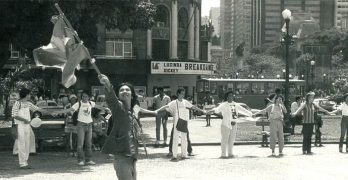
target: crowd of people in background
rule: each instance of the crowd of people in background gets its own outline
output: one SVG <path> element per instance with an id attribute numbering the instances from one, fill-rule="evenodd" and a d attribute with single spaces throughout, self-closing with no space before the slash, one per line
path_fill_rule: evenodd
<path id="1" fill-rule="evenodd" d="M 179 136 L 181 140 L 181 159 L 186 159 L 190 156 L 194 156 L 189 135 L 188 123 L 190 119 L 194 119 L 195 112 L 206 115 L 206 126 L 211 126 L 211 114 L 216 115 L 222 119 L 220 127 L 221 133 L 221 158 L 234 158 L 233 147 L 236 137 L 238 119 L 239 115 L 254 117 L 259 114 L 266 114 L 270 124 L 270 148 L 272 152 L 271 156 L 275 156 L 275 148 L 278 141 L 279 156 L 283 156 L 284 144 L 284 129 L 286 122 L 284 121 L 287 110 L 284 105 L 284 99 L 279 88 L 265 100 L 266 107 L 258 112 L 254 113 L 244 108 L 235 101 L 236 92 L 230 91 L 225 93 L 224 101 L 216 105 L 214 98 L 208 92 L 203 99 L 202 109 L 196 106 L 191 98 L 185 99 L 186 95 L 185 89 L 179 88 L 174 96 L 169 96 L 164 92 L 164 88 L 160 87 L 157 90 L 158 94 L 154 97 L 152 110 L 148 110 L 140 106 L 141 95 L 137 95 L 131 84 L 125 83 L 114 89 L 106 75 L 99 75 L 100 81 L 105 88 L 105 95 L 106 104 L 102 106 L 96 104 L 88 91 L 84 91 L 77 94 L 61 95 L 57 103 L 63 105 L 64 109 L 53 112 L 48 112 L 44 109 L 37 107 L 34 102 L 42 99 L 30 96 L 30 90 L 23 88 L 19 93 L 20 98 L 14 104 L 12 110 L 12 116 L 17 129 L 17 137 L 12 153 L 18 155 L 20 169 L 29 169 L 28 161 L 29 153 L 35 152 L 35 136 L 29 123 L 32 118 L 31 112 L 38 111 L 45 113 L 50 113 L 54 116 L 63 114 L 65 118 L 65 130 L 68 150 L 71 156 L 77 156 L 77 164 L 81 166 L 96 164 L 92 159 L 92 150 L 101 151 L 113 157 L 116 175 L 120 178 L 136 177 L 136 162 L 138 158 L 138 144 L 141 138 L 142 126 L 139 114 L 149 114 L 155 117 L 156 135 L 155 147 L 167 147 L 168 128 L 167 130 L 168 116 L 173 116 L 173 124 L 170 135 L 168 157 L 171 157 L 171 161 L 179 161 L 178 150 Z M 294 134 L 296 125 L 303 125 L 301 133 L 303 137 L 302 150 L 303 154 L 313 154 L 311 147 L 313 129 L 315 134 L 315 146 L 322 147 L 320 127 L 324 124 L 317 112 L 321 111 L 329 115 L 342 113 L 341 132 L 339 147 L 339 152 L 343 152 L 344 135 L 348 134 L 348 95 L 343 96 L 344 102 L 335 110 L 330 112 L 314 103 L 315 92 L 309 92 L 303 97 L 297 96 L 291 104 L 289 118 L 291 127 L 289 133 Z M 161 146 L 161 125 L 163 130 L 163 142 Z M 348 142 L 345 150 L 348 152 Z M 73 122 L 76 115 L 77 122 Z"/>

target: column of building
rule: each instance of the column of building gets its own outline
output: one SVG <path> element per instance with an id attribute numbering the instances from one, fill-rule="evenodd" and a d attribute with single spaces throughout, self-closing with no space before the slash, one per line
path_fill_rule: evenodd
<path id="1" fill-rule="evenodd" d="M 194 43 L 195 47 L 195 60 L 199 60 L 200 59 L 199 56 L 200 52 L 199 54 L 200 46 L 200 33 L 199 35 L 200 29 L 200 22 L 199 24 L 200 18 L 200 11 L 198 6 L 196 6 L 195 9 L 195 23 L 194 27 L 195 33 L 194 31 L 195 35 L 195 39 Z"/>
<path id="2" fill-rule="evenodd" d="M 153 30 L 149 29 L 147 31 L 147 50 L 146 55 L 147 53 L 147 59 L 152 59 L 152 31 Z M 147 1 L 150 3 L 150 0 Z"/>
<path id="3" fill-rule="evenodd" d="M 189 17 L 188 32 L 188 59 L 190 60 L 194 60 L 194 37 L 194 6 L 195 6 L 193 1 L 192 0 L 189 4 L 189 14 L 188 19 Z"/>
<path id="4" fill-rule="evenodd" d="M 178 59 L 177 53 L 178 45 L 178 18 L 177 20 L 178 14 L 177 5 L 178 1 L 176 0 L 172 0 L 171 9 L 171 34 L 170 39 L 171 47 L 170 45 L 171 50 L 170 59 Z"/>

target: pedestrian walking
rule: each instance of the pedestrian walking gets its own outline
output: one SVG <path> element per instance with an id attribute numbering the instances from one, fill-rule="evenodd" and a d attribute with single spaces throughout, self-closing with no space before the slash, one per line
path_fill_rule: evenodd
<path id="1" fill-rule="evenodd" d="M 235 93 L 234 95 L 233 91 L 229 91 L 225 93 L 224 102 L 222 103 L 217 107 L 207 112 L 207 114 L 216 113 L 222 115 L 221 132 L 221 154 L 220 158 L 232 158 L 234 157 L 233 150 L 234 143 L 236 138 L 237 126 L 237 121 L 238 115 L 242 115 L 240 114 L 252 117 L 252 113 L 241 106 L 234 101 Z"/>
<path id="2" fill-rule="evenodd" d="M 330 112 L 313 103 L 315 94 L 314 92 L 310 92 L 306 94 L 305 98 L 305 102 L 301 104 L 301 105 L 296 112 L 292 113 L 292 116 L 295 116 L 301 113 L 303 113 L 303 130 L 302 128 L 303 135 L 303 139 L 302 148 L 303 154 L 307 154 L 310 155 L 314 153 L 311 150 L 311 143 L 313 131 L 313 127 L 315 122 L 314 117 L 314 112 L 316 111 L 320 111 L 325 112 L 325 113 L 330 115 Z"/>
<path id="3" fill-rule="evenodd" d="M 339 152 L 343 152 L 343 146 L 344 138 L 347 132 L 346 141 L 346 152 L 348 152 L 348 94 L 347 94 L 343 97 L 344 101 L 336 110 L 331 112 L 332 113 L 341 113 L 342 117 L 341 122 L 341 129 L 339 145 Z"/>
<path id="4" fill-rule="evenodd" d="M 161 125 L 162 123 L 163 131 L 163 146 L 167 146 L 167 140 L 168 132 L 167 128 L 168 114 L 166 111 L 161 111 L 163 112 L 159 112 L 156 116 L 156 138 L 155 147 L 158 147 L 160 143 L 160 133 Z M 159 94 L 154 97 L 154 103 L 153 105 L 154 109 L 158 109 L 166 105 L 171 101 L 169 96 L 168 96 L 164 93 L 164 89 L 162 87 L 158 87 L 157 90 Z"/>
<path id="5" fill-rule="evenodd" d="M 32 133 L 32 129 L 30 125 L 31 118 L 30 111 L 39 111 L 42 113 L 49 113 L 49 112 L 34 105 L 30 102 L 30 90 L 25 88 L 22 88 L 19 93 L 20 99 L 14 103 L 13 107 L 12 108 L 12 117 L 14 118 L 14 122 L 17 130 L 17 141 L 18 151 L 19 165 L 21 169 L 29 169 L 31 168 L 28 164 L 29 155 L 30 151 L 30 142 L 35 142 L 35 137 L 31 135 Z"/>
<path id="6" fill-rule="evenodd" d="M 112 113 L 113 121 L 113 126 L 109 135 L 102 149 L 102 152 L 108 154 L 114 154 L 114 168 L 116 172 L 117 178 L 121 180 L 136 180 L 137 175 L 136 166 L 136 162 L 138 158 L 138 140 L 139 134 L 141 130 L 137 122 L 134 110 L 134 107 L 137 101 L 137 96 L 134 89 L 132 85 L 128 83 L 123 83 L 116 88 L 117 96 L 107 76 L 103 75 L 98 75 L 101 84 L 105 87 L 106 99 L 108 105 Z"/>
<path id="7" fill-rule="evenodd" d="M 211 96 L 209 91 L 207 91 L 205 97 L 203 99 L 203 109 L 206 111 L 208 111 L 215 107 L 214 102 L 214 98 Z M 210 114 L 206 114 L 206 125 L 207 127 L 211 126 L 211 116 Z"/>
<path id="8" fill-rule="evenodd" d="M 182 159 L 187 159 L 187 142 L 188 122 L 190 113 L 190 109 L 196 110 L 205 113 L 204 111 L 188 102 L 185 98 L 184 100 L 185 94 L 185 89 L 181 88 L 180 87 L 177 91 L 177 100 L 173 100 L 167 105 L 157 110 L 157 112 L 161 112 L 162 110 L 166 110 L 166 111 L 171 113 L 174 119 L 174 123 L 173 142 L 172 148 L 173 152 L 173 156 L 171 160 L 173 161 L 177 161 L 178 142 L 179 136 L 180 134 L 181 140 L 181 155 Z"/>
<path id="9" fill-rule="evenodd" d="M 105 110 L 105 108 L 101 106 L 95 104 L 95 102 L 91 101 L 90 100 L 90 96 L 88 92 L 87 91 L 83 91 L 82 93 L 81 91 L 81 101 L 78 102 L 74 104 L 71 108 L 58 111 L 54 112 L 54 114 L 64 114 L 73 111 L 78 113 L 77 118 L 77 123 L 76 127 L 77 131 L 77 157 L 78 163 L 76 163 L 80 166 L 89 165 L 95 165 L 95 162 L 91 160 L 92 152 L 92 129 L 93 125 L 92 112 L 92 108 L 96 108 L 100 109 Z M 85 146 L 85 151 L 84 149 Z"/>
<path id="10" fill-rule="evenodd" d="M 264 109 L 254 114 L 254 115 L 261 114 L 267 112 L 269 116 L 268 117 L 268 118 L 270 122 L 270 148 L 272 152 L 271 156 L 275 156 L 275 150 L 276 142 L 278 139 L 279 149 L 279 156 L 283 156 L 284 140 L 283 126 L 284 120 L 283 121 L 284 115 L 284 113 L 287 113 L 287 111 L 283 104 L 283 97 L 280 95 L 276 95 L 274 99 L 275 100 L 274 104 L 271 104 Z"/>

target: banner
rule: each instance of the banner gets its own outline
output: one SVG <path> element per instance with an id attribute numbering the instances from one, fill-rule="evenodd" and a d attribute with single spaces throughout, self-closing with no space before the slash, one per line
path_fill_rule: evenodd
<path id="1" fill-rule="evenodd" d="M 216 70 L 216 64 L 212 63 L 189 62 L 185 62 L 157 61 L 152 61 L 151 64 L 151 74 L 183 74 L 204 75 L 214 75 Z"/>

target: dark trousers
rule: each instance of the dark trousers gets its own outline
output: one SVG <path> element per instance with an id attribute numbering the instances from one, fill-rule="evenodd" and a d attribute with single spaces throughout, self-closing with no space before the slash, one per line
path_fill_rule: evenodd
<path id="1" fill-rule="evenodd" d="M 344 137 L 347 132 L 346 143 L 346 149 L 348 146 L 348 129 L 347 131 L 348 127 L 348 116 L 342 116 L 341 125 L 341 131 L 340 138 L 339 147 L 341 148 L 343 147 Z"/>
<path id="2" fill-rule="evenodd" d="M 189 136 L 189 130 L 187 133 L 187 143 L 188 141 L 187 151 L 189 154 L 192 153 L 192 147 L 191 142 Z M 174 128 L 173 130 L 174 126 L 171 131 L 171 133 L 169 145 L 169 152 L 172 153 L 173 136 L 173 132 Z"/>
<path id="3" fill-rule="evenodd" d="M 315 127 L 315 146 L 320 145 L 321 145 L 321 138 L 322 132 L 321 134 L 320 128 L 317 124 Z"/>
<path id="4" fill-rule="evenodd" d="M 162 123 L 163 131 L 163 138 L 165 143 L 167 140 L 167 126 L 168 116 L 166 112 L 167 111 L 161 111 L 165 113 L 159 113 L 156 117 L 156 140 L 159 141 L 160 139 L 160 131 L 161 125 Z"/>
<path id="5" fill-rule="evenodd" d="M 211 116 L 212 115 L 206 115 L 206 122 L 207 124 L 205 125 L 210 126 Z"/>
<path id="6" fill-rule="evenodd" d="M 133 157 L 121 156 L 116 156 L 114 162 L 114 168 L 116 172 L 116 175 L 119 180 L 136 180 L 137 178 L 136 163 L 136 159 L 132 158 Z"/>
<path id="7" fill-rule="evenodd" d="M 304 152 L 311 153 L 311 141 L 313 132 L 313 128 L 314 124 L 310 123 L 303 123 L 303 140 L 302 149 Z"/>

